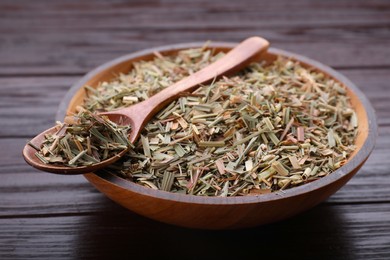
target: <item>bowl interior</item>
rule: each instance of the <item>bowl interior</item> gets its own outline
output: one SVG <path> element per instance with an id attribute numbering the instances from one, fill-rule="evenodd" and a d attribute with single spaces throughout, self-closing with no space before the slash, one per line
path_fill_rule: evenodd
<path id="1" fill-rule="evenodd" d="M 271 48 L 267 53 L 263 54 L 262 59 L 268 63 L 272 62 L 279 56 L 288 57 L 295 61 L 299 61 L 303 66 L 323 73 L 346 87 L 347 94 L 350 98 L 351 103 L 357 114 L 359 124 L 356 142 L 357 149 L 348 157 L 348 162 L 360 151 L 368 136 L 370 127 L 376 124 L 368 120 L 376 120 L 371 106 L 364 96 L 356 86 L 341 74 L 324 65 L 305 57 L 284 51 Z M 90 72 L 79 82 L 71 89 L 76 91 L 72 96 L 66 109 L 66 115 L 74 113 L 77 106 L 82 104 L 86 93 L 82 86 L 86 85 L 96 88 L 100 82 L 112 80 L 121 73 L 126 73 L 132 69 L 132 62 L 143 60 L 147 61 L 152 60 L 155 56 L 154 52 L 157 51 L 164 55 L 170 55 L 175 53 L 182 49 L 197 47 L 202 47 L 202 44 L 184 44 L 165 47 L 153 50 L 148 50 L 124 56 L 120 58 L 107 63 Z M 227 52 L 235 45 L 228 43 L 214 43 L 208 47 L 213 49 L 217 52 Z"/>

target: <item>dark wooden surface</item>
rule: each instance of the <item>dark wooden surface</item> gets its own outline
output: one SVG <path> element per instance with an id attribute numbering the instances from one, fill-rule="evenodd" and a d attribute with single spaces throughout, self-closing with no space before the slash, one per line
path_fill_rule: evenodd
<path id="1" fill-rule="evenodd" d="M 39 0 L 27 1 L 0 0 L 0 259 L 72 259 L 126 257 L 168 256 L 172 258 L 241 257 L 252 255 L 260 257 L 289 258 L 294 257 L 328 259 L 390 259 L 390 14 L 390 2 L 385 0 L 329 1 L 290 0 L 276 1 L 206 1 L 151 0 L 143 1 L 43 1 Z M 115 57 L 145 48 L 175 43 L 212 40 L 237 42 L 251 35 L 264 36 L 275 47 L 299 53 L 329 65 L 346 75 L 366 94 L 376 110 L 379 127 L 379 133 L 376 148 L 360 172 L 345 186 L 325 202 L 309 211 L 285 221 L 251 229 L 232 231 L 208 231 L 184 229 L 155 222 L 132 213 L 115 204 L 98 192 L 81 176 L 58 176 L 40 172 L 28 166 L 21 157 L 21 150 L 27 140 L 53 124 L 58 105 L 70 86 L 91 69 Z"/>

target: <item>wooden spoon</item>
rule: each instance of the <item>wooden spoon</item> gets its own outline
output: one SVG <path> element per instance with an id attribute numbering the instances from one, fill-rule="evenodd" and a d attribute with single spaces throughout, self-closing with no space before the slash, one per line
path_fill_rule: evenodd
<path id="1" fill-rule="evenodd" d="M 134 143 L 145 125 L 155 114 L 171 102 L 175 100 L 184 94 L 192 92 L 201 84 L 205 84 L 221 76 L 237 72 L 260 58 L 260 54 L 268 48 L 269 44 L 265 39 L 258 37 L 252 37 L 245 40 L 239 44 L 220 59 L 197 72 L 183 79 L 146 100 L 126 108 L 108 112 L 100 113 L 100 115 L 107 115 L 113 122 L 124 122 L 131 125 L 131 132 L 129 136 L 130 142 Z M 59 174 L 81 174 L 95 171 L 105 167 L 113 163 L 126 154 L 127 150 L 122 151 L 116 155 L 108 159 L 89 166 L 71 167 L 43 163 L 35 156 L 36 150 L 29 145 L 25 145 L 23 155 L 27 163 L 36 168 L 43 171 Z M 41 147 L 42 142 L 45 140 L 45 134 L 57 132 L 55 126 L 41 133 L 31 140 L 30 142 L 37 147 Z"/>

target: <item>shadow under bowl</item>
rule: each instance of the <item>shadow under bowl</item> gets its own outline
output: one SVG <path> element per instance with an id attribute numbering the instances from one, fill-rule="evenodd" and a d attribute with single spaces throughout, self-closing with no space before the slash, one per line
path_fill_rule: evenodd
<path id="1" fill-rule="evenodd" d="M 109 173 L 98 172 L 84 174 L 85 178 L 101 192 L 117 203 L 130 210 L 146 217 L 163 222 L 184 227 L 207 229 L 229 229 L 246 228 L 278 221 L 288 218 L 309 209 L 323 201 L 333 194 L 349 181 L 359 170 L 373 150 L 377 133 L 377 126 L 374 110 L 365 96 L 354 84 L 341 74 L 327 66 L 305 57 L 292 53 L 274 48 L 270 48 L 263 56 L 264 61 L 271 62 L 278 56 L 283 56 L 299 62 L 304 66 L 321 72 L 345 86 L 353 107 L 357 114 L 359 124 L 356 144 L 357 148 L 348 160 L 346 164 L 329 175 L 318 180 L 293 188 L 266 194 L 236 197 L 207 197 L 179 194 L 147 188 Z M 165 55 L 173 54 L 180 50 L 189 48 L 202 47 L 204 43 L 188 43 L 171 45 L 146 50 L 123 56 L 102 65 L 85 75 L 82 79 L 72 86 L 60 105 L 57 115 L 57 120 L 62 120 L 66 115 L 75 111 L 76 106 L 82 104 L 85 93 L 83 86 L 87 85 L 95 87 L 102 81 L 109 81 L 119 74 L 128 72 L 132 67 L 132 61 L 149 60 L 155 58 L 153 52 L 157 51 Z M 227 52 L 237 44 L 216 42 L 208 46 L 217 50 Z"/>

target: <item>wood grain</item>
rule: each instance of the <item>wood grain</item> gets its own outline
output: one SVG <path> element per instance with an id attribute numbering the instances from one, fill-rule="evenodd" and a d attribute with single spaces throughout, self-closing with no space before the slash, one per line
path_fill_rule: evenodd
<path id="1" fill-rule="evenodd" d="M 137 258 L 167 256 L 176 258 L 189 257 L 194 258 L 215 257 L 246 258 L 252 256 L 279 258 L 284 258 L 286 254 L 293 256 L 299 256 L 304 259 L 312 259 L 320 257 L 322 259 L 385 259 L 390 257 L 388 236 L 390 231 L 388 216 L 390 212 L 389 204 L 358 204 L 356 205 L 322 205 L 313 209 L 306 213 L 286 221 L 266 226 L 250 229 L 235 231 L 213 231 L 191 230 L 165 225 L 146 219 L 124 210 L 116 210 L 99 214 L 62 216 L 45 216 L 34 218 L 14 218 L 0 219 L 0 258 L 5 259 L 11 258 L 32 259 L 53 258 L 58 259 L 91 258 L 106 259 L 115 256 Z"/>
<path id="2" fill-rule="evenodd" d="M 112 3 L 106 1 L 86 2 L 70 1 L 66 3 L 58 2 L 36 1 L 32 4 L 25 0 L 23 4 L 16 4 L 11 1 L 1 1 L 0 8 L 2 15 L 0 19 L 1 46 L 0 51 L 0 75 L 47 74 L 78 74 L 86 72 L 102 63 L 124 54 L 130 53 L 140 49 L 174 43 L 211 40 L 218 41 L 240 41 L 248 36 L 258 35 L 269 39 L 275 47 L 303 54 L 336 68 L 345 67 L 390 66 L 390 62 L 382 57 L 390 55 L 389 45 L 390 39 L 388 31 L 390 14 L 388 2 L 384 1 L 331 1 L 313 3 L 307 0 L 290 3 L 286 1 L 277 1 L 265 4 L 260 1 L 246 0 L 221 4 L 217 1 L 168 1 L 163 4 L 153 1 L 116 1 Z"/>
<path id="3" fill-rule="evenodd" d="M 81 77 L 81 76 L 37 76 L 17 77 L 13 76 L 7 77 L 0 77 L 0 106 L 1 110 L 0 115 L 1 124 L 0 131 L 0 137 L 9 137 L 20 136 L 33 137 L 38 133 L 52 126 L 55 121 L 55 115 L 59 104 L 70 87 L 78 81 Z M 346 76 L 359 87 L 370 100 L 376 112 L 379 126 L 390 125 L 390 113 L 388 113 L 388 101 L 390 98 L 390 91 L 388 85 L 390 81 L 390 74 L 388 69 L 344 69 L 339 71 Z"/>

